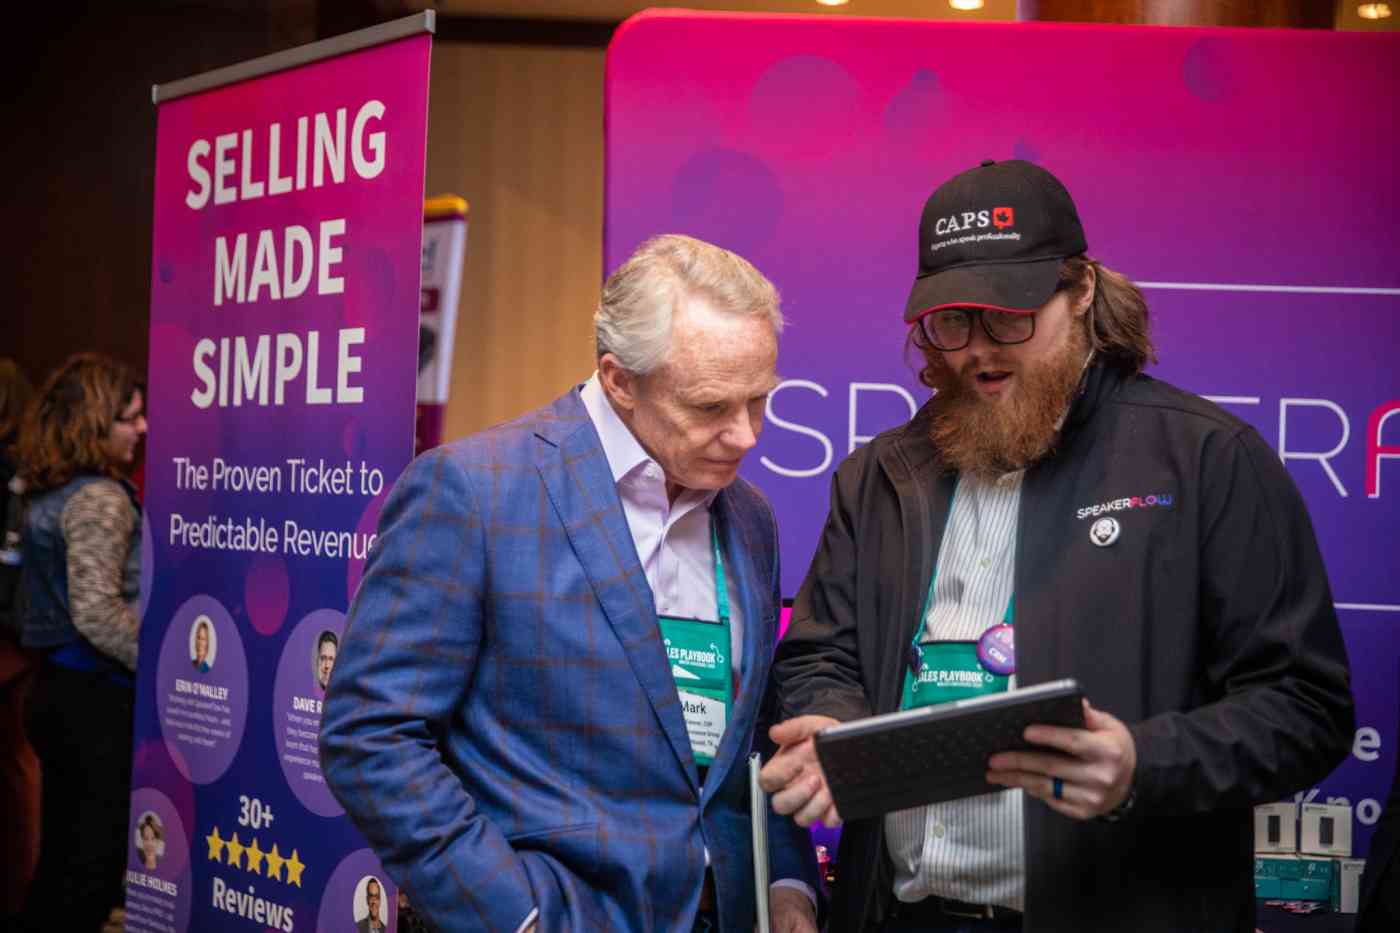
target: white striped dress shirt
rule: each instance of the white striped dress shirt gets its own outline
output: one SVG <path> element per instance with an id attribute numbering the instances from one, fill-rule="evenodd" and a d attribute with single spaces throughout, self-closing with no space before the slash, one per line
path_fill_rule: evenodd
<path id="1" fill-rule="evenodd" d="M 935 895 L 976 903 L 1024 909 L 1023 794 L 1016 789 L 895 812 L 885 816 L 886 845 L 895 867 L 894 893 L 900 901 L 913 902 Z M 1003 621 L 1013 593 L 1015 546 L 1023 471 L 988 480 L 964 474 L 959 479 L 939 553 L 934 590 L 924 618 L 924 640 L 976 641 L 986 629 Z"/>

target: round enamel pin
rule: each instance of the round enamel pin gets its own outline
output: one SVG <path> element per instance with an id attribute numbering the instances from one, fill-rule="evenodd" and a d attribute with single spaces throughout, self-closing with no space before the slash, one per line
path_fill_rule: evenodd
<path id="1" fill-rule="evenodd" d="M 976 647 L 978 661 L 984 669 L 996 675 L 1005 676 L 1015 673 L 1014 631 L 1013 626 L 1003 623 L 987 629 L 980 638 Z"/>
<path id="2" fill-rule="evenodd" d="M 1090 528 L 1089 536 L 1093 544 L 1100 547 L 1106 547 L 1112 545 L 1118 540 L 1121 529 L 1118 521 L 1110 516 L 1098 519 Z"/>

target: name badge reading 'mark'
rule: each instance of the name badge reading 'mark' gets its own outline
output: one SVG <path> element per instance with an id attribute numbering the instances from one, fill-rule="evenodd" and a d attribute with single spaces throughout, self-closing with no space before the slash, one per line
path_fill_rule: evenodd
<path id="1" fill-rule="evenodd" d="M 723 622 L 661 617 L 659 621 L 671 672 L 676 684 L 693 753 L 698 764 L 712 764 L 727 725 L 731 696 L 730 660 L 727 654 L 729 643 L 729 626 Z"/>

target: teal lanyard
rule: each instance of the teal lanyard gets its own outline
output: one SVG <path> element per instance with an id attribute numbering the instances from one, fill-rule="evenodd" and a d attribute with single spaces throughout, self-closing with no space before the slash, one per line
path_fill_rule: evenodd
<path id="1" fill-rule="evenodd" d="M 710 515 L 712 549 L 715 569 L 715 583 L 717 610 L 719 621 L 728 631 L 731 615 L 724 568 L 715 518 Z"/>
<path id="2" fill-rule="evenodd" d="M 711 515 L 711 537 L 718 622 L 676 618 L 659 615 L 658 620 L 672 675 L 675 681 L 696 764 L 704 766 L 712 763 L 728 723 L 734 688 L 730 664 L 727 655 L 732 649 L 730 623 L 731 610 L 716 523 Z"/>

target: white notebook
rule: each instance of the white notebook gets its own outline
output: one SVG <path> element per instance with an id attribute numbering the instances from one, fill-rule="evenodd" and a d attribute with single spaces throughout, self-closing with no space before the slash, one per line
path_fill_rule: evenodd
<path id="1" fill-rule="evenodd" d="M 758 922 L 757 933 L 770 933 L 771 923 L 769 908 L 770 875 L 766 795 L 759 784 L 759 775 L 762 764 L 760 754 L 754 751 L 749 758 L 749 779 L 751 802 L 751 815 L 754 880 Z"/>

